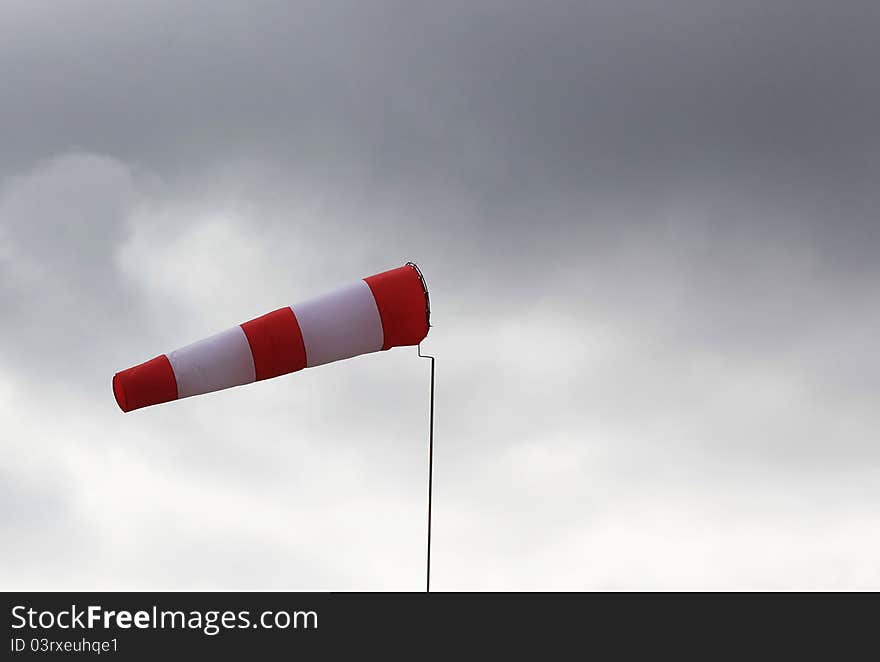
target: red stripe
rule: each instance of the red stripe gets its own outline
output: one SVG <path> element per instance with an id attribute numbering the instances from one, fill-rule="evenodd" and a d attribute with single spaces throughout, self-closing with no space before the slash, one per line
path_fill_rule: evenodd
<path id="1" fill-rule="evenodd" d="M 302 369 L 306 367 L 306 353 L 301 331 L 291 307 L 285 307 L 244 323 L 241 326 L 249 342 L 253 357 L 257 381 L 274 377 Z"/>
<path id="2" fill-rule="evenodd" d="M 140 408 L 178 399 L 178 392 L 176 380 L 172 367 L 166 355 L 162 354 L 151 360 L 115 374 L 113 380 L 113 388 L 116 401 L 124 413 Z"/>
<path id="3" fill-rule="evenodd" d="M 384 336 L 383 350 L 398 346 L 417 345 L 428 333 L 427 312 L 427 302 L 423 286 L 415 268 L 408 265 L 368 277 L 364 279 L 372 291 L 382 321 Z"/>

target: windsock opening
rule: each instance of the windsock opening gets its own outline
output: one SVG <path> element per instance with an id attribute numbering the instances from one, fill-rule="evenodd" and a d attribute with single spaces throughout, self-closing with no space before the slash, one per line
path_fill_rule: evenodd
<path id="1" fill-rule="evenodd" d="M 370 287 L 378 309 L 384 332 L 384 341 L 381 349 L 386 350 L 392 347 L 417 345 L 426 337 L 429 327 L 429 310 L 427 289 L 420 271 L 414 263 L 408 263 L 401 267 L 368 277 L 364 279 Z"/>

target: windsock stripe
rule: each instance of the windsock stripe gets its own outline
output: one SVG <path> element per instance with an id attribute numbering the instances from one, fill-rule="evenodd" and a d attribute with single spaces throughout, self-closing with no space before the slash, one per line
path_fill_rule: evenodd
<path id="1" fill-rule="evenodd" d="M 427 302 L 424 287 L 416 269 L 408 264 L 364 279 L 373 294 L 382 322 L 384 342 L 381 349 L 386 350 L 392 347 L 414 345 L 419 344 L 428 333 L 427 310 Z"/>
<path id="2" fill-rule="evenodd" d="M 167 355 L 177 381 L 178 399 L 248 383 L 255 381 L 255 367 L 247 337 L 241 326 L 236 326 L 224 331 L 176 350 Z"/>
<path id="3" fill-rule="evenodd" d="M 377 306 L 370 289 L 362 280 L 331 292 L 291 306 L 302 333 L 305 350 L 307 368 L 379 350 L 383 345 L 383 329 Z"/>
<path id="4" fill-rule="evenodd" d="M 256 380 L 258 381 L 300 370 L 306 367 L 306 354 L 301 331 L 297 320 L 291 308 L 285 307 L 241 324 L 250 346 L 254 363 Z"/>
<path id="5" fill-rule="evenodd" d="M 172 367 L 166 355 L 162 354 L 148 361 L 115 374 L 113 380 L 113 387 L 114 395 L 121 410 L 127 412 L 144 407 L 177 399 L 178 395 L 177 385 Z"/>

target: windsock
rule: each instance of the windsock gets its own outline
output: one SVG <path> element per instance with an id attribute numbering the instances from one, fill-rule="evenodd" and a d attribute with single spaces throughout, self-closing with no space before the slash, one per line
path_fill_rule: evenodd
<path id="1" fill-rule="evenodd" d="M 419 344 L 428 333 L 430 312 L 428 293 L 423 276 L 414 262 L 368 277 L 320 296 L 272 312 L 115 374 L 112 383 L 116 401 L 124 412 L 274 377 L 366 353 Z"/>

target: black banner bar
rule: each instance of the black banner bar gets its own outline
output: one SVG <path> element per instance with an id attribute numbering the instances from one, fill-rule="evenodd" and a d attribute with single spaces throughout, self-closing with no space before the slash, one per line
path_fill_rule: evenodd
<path id="1" fill-rule="evenodd" d="M 682 649 L 708 639 L 725 650 L 749 650 L 743 645 L 755 638 L 794 641 L 826 631 L 843 609 L 817 596 L 790 594 L 759 595 L 576 593 L 483 593 L 479 594 L 221 592 L 209 593 L 5 593 L 6 638 L 4 659 L 16 660 L 38 656 L 131 659 L 202 659 L 213 656 L 249 659 L 255 655 L 296 655 L 314 653 L 320 659 L 334 653 L 399 653 L 410 658 L 432 656 L 441 650 L 463 654 L 477 646 L 493 651 L 534 651 L 544 658 L 550 653 L 598 654 L 611 645 L 616 653 L 649 649 Z M 867 611 L 847 621 L 851 633 L 871 631 Z M 834 603 L 850 602 L 854 597 L 833 596 Z"/>

